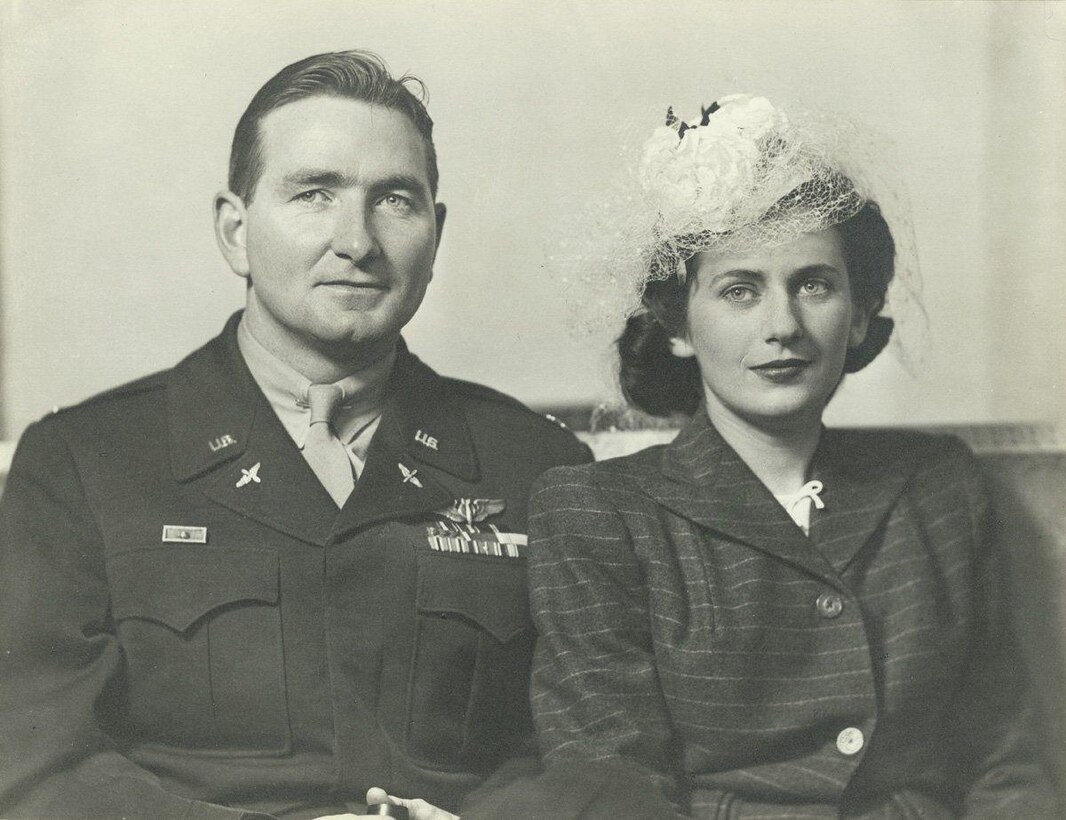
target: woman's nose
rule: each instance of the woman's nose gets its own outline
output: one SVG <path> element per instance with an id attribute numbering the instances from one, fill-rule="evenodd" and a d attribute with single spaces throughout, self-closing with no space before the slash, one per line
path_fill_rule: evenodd
<path id="1" fill-rule="evenodd" d="M 346 259 L 357 266 L 376 256 L 380 250 L 369 208 L 361 204 L 351 204 L 338 209 L 331 244 L 331 248 L 336 255 Z"/>
<path id="2" fill-rule="evenodd" d="M 764 300 L 764 337 L 767 342 L 775 342 L 783 344 L 800 337 L 803 332 L 803 327 L 798 314 L 797 306 L 787 294 L 771 295 Z"/>

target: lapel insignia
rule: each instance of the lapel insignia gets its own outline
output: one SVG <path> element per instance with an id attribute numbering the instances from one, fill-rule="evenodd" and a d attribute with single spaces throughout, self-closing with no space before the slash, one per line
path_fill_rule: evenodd
<path id="1" fill-rule="evenodd" d="M 237 443 L 235 438 L 229 434 L 225 434 L 214 439 L 208 442 L 211 451 L 216 452 Z"/>
<path id="2" fill-rule="evenodd" d="M 176 543 L 207 544 L 207 528 L 200 526 L 168 525 L 164 525 L 162 533 L 162 543 Z"/>
<path id="3" fill-rule="evenodd" d="M 252 483 L 262 483 L 258 473 L 261 466 L 261 462 L 256 462 L 250 469 L 241 469 L 242 474 L 235 485 L 238 489 Z"/>
<path id="4" fill-rule="evenodd" d="M 403 476 L 403 483 L 411 483 L 414 487 L 422 488 L 423 486 L 422 482 L 416 477 L 418 471 L 417 469 L 413 470 L 409 469 L 403 464 L 398 462 L 398 466 Z"/>
<path id="5" fill-rule="evenodd" d="M 437 552 L 466 555 L 477 555 L 504 558 L 524 558 L 527 542 L 527 535 L 523 533 L 504 532 L 492 524 L 482 527 L 460 522 L 451 523 L 442 521 L 426 528 L 429 548 Z"/>
<path id="6" fill-rule="evenodd" d="M 420 429 L 415 433 L 415 440 L 430 449 L 435 451 L 439 451 L 439 445 L 438 440 L 434 437 L 429 435 Z"/>
<path id="7" fill-rule="evenodd" d="M 506 502 L 502 499 L 475 499 L 461 498 L 455 500 L 449 508 L 437 512 L 451 521 L 470 525 L 483 521 L 490 516 L 503 512 Z"/>

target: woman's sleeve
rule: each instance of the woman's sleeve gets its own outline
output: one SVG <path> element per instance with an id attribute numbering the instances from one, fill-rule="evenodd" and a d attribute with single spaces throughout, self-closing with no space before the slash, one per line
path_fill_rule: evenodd
<path id="1" fill-rule="evenodd" d="M 631 776 L 676 803 L 679 799 L 679 769 L 675 739 L 658 678 L 650 630 L 647 583 L 623 519 L 607 492 L 596 486 L 594 470 L 586 468 L 561 468 L 545 474 L 533 492 L 530 522 L 530 581 L 532 614 L 538 632 L 532 682 L 532 707 L 542 754 L 548 768 L 580 762 L 626 767 Z"/>
<path id="2" fill-rule="evenodd" d="M 0 769 L 0 813 L 4 818 L 77 816 L 91 817 L 232 819 L 254 816 L 239 810 L 190 800 L 164 790 L 156 776 L 127 759 L 101 721 L 121 698 L 122 653 L 109 624 L 109 593 L 104 569 L 102 544 L 73 462 L 54 424 L 41 423 L 28 429 L 17 449 L 0 506 L 0 733 L 4 761 Z"/>
<path id="3" fill-rule="evenodd" d="M 957 450 L 971 516 L 974 543 L 975 625 L 966 679 L 953 710 L 954 734 L 961 764 L 958 782 L 962 812 L 967 818 L 996 817 L 1057 818 L 1061 816 L 1057 796 L 1043 764 L 1042 734 L 1017 641 L 1012 628 L 1008 590 L 1010 544 L 1001 542 L 996 516 L 988 500 L 977 463 L 968 449 L 959 444 Z"/>

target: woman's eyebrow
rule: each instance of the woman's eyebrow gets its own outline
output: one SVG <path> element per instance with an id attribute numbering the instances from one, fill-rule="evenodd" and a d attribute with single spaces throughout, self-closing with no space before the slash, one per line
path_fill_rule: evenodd
<path id="1" fill-rule="evenodd" d="M 735 267 L 716 272 L 710 276 L 710 282 L 714 283 L 722 279 L 733 278 L 745 278 L 763 280 L 765 279 L 765 275 L 762 271 L 755 269 L 740 267 Z"/>
<path id="2" fill-rule="evenodd" d="M 793 276 L 801 276 L 821 274 L 840 274 L 844 273 L 841 269 L 834 265 L 826 263 L 816 263 L 804 266 L 797 269 L 793 272 Z"/>

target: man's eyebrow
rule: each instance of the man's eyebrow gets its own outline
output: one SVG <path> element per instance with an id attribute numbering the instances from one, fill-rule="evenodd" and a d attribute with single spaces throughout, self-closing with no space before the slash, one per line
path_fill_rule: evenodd
<path id="1" fill-rule="evenodd" d="M 334 188 L 343 187 L 353 187 L 356 183 L 355 179 L 339 172 L 325 169 L 306 168 L 285 175 L 282 182 L 289 187 L 297 187 L 309 185 Z"/>
<path id="2" fill-rule="evenodd" d="M 426 181 L 414 175 L 402 174 L 395 174 L 373 181 L 369 186 L 371 191 L 380 192 L 391 190 L 401 190 L 419 193 L 428 193 L 428 185 Z"/>
<path id="3" fill-rule="evenodd" d="M 283 184 L 287 187 L 295 187 L 312 186 L 330 188 L 348 188 L 357 186 L 361 183 L 359 179 L 336 171 L 325 169 L 308 168 L 298 170 L 288 174 L 283 178 Z M 428 194 L 428 186 L 426 181 L 414 175 L 404 174 L 393 174 L 370 182 L 368 189 L 375 193 L 393 190 L 401 190 Z"/>

